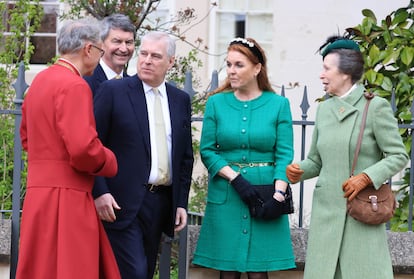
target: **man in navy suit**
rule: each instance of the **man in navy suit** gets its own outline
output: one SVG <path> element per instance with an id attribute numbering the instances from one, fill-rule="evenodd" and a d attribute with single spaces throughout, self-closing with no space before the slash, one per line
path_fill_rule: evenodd
<path id="1" fill-rule="evenodd" d="M 171 237 L 187 225 L 187 209 L 193 164 L 193 156 L 191 130 L 191 104 L 189 95 L 165 82 L 166 72 L 174 65 L 175 42 L 168 34 L 161 32 L 149 32 L 142 38 L 138 56 L 137 75 L 118 80 L 110 80 L 102 83 L 94 98 L 94 108 L 98 134 L 103 143 L 115 153 L 118 161 L 118 174 L 111 179 L 97 177 L 94 188 L 95 204 L 100 217 L 103 221 L 115 255 L 123 279 L 148 279 L 153 278 L 161 236 L 163 232 Z M 158 157 L 162 152 L 157 139 L 163 139 L 167 150 L 165 160 Z M 158 115 L 163 119 L 162 137 L 155 135 L 160 132 L 156 127 Z M 159 110 L 154 107 L 157 98 L 161 98 L 162 113 L 155 113 Z M 160 177 L 162 162 L 168 169 L 166 177 Z"/>
<path id="2" fill-rule="evenodd" d="M 85 76 L 84 78 L 91 88 L 94 96 L 100 84 L 104 81 L 116 78 L 127 77 L 126 66 L 134 53 L 135 45 L 135 39 L 136 31 L 135 27 L 130 20 L 128 16 L 121 14 L 113 14 L 102 19 L 101 39 L 103 43 L 102 47 L 105 52 L 99 63 L 91 76 Z"/>

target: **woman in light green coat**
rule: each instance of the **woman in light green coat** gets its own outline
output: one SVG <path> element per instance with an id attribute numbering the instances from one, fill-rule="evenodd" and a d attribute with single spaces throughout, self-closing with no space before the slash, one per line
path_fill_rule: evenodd
<path id="1" fill-rule="evenodd" d="M 325 90 L 332 97 L 319 104 L 310 151 L 306 159 L 288 166 L 286 171 L 289 181 L 293 183 L 318 176 L 313 195 L 312 211 L 311 218 L 304 279 L 392 279 L 393 275 L 390 254 L 388 248 L 385 224 L 377 225 L 367 225 L 356 220 L 346 214 L 346 201 L 370 184 L 377 188 L 386 180 L 402 170 L 409 160 L 398 130 L 398 126 L 390 105 L 384 98 L 374 97 L 370 104 L 360 152 L 353 177 L 349 178 L 363 111 L 366 103 L 363 86 L 357 84 L 363 73 L 363 59 L 358 46 L 355 42 L 341 37 L 330 37 L 325 45 L 320 48 L 323 59 L 323 70 L 320 77 Z"/>

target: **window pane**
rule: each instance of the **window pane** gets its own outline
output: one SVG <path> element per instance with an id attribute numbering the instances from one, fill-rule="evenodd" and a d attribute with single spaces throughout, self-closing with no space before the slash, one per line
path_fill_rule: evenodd
<path id="1" fill-rule="evenodd" d="M 234 36 L 234 29 L 232 28 L 234 25 L 234 15 L 232 14 L 222 14 L 217 17 L 217 22 L 216 26 L 217 32 L 217 37 L 218 41 L 226 40 Z"/>
<path id="2" fill-rule="evenodd" d="M 216 29 L 215 38 L 216 36 L 215 53 L 220 54 L 215 57 L 215 66 L 219 71 L 219 77 L 221 81 L 226 76 L 225 65 L 226 50 L 230 40 L 236 37 L 251 37 L 258 41 L 264 49 L 266 53 L 271 53 L 272 43 L 273 17 L 272 12 L 269 8 L 273 6 L 270 0 L 218 0 L 218 9 L 216 12 Z"/>
<path id="3" fill-rule="evenodd" d="M 44 13 L 40 23 L 40 25 L 35 34 L 30 38 L 30 42 L 34 45 L 34 52 L 30 60 L 30 64 L 46 64 L 50 62 L 55 57 L 57 53 L 56 46 L 56 37 L 58 17 L 58 4 L 54 4 L 45 3 L 44 7 Z M 55 1 L 47 1 L 52 2 L 58 3 Z M 42 35 L 42 33 L 50 33 L 46 34 Z"/>
<path id="4" fill-rule="evenodd" d="M 216 65 L 220 68 L 226 65 L 224 61 L 226 56 L 226 54 L 228 45 L 231 40 L 236 37 L 244 37 L 245 31 L 245 15 L 236 14 L 230 13 L 222 13 L 218 15 L 217 20 L 218 21 L 216 26 L 218 26 L 217 35 L 217 41 L 218 39 L 216 53 L 221 54 L 215 58 Z"/>
<path id="5" fill-rule="evenodd" d="M 42 19 L 41 20 L 40 26 L 36 32 L 45 33 L 56 33 L 57 27 L 57 23 L 58 17 L 57 19 L 58 10 L 58 6 L 52 5 L 45 5 L 44 8 L 44 14 Z"/>
<path id="6" fill-rule="evenodd" d="M 256 10 L 269 11 L 269 8 L 272 7 L 272 3 L 269 3 L 273 0 L 248 0 L 248 10 Z"/>
<path id="7" fill-rule="evenodd" d="M 247 17 L 246 32 L 247 36 L 255 38 L 258 41 L 272 41 L 273 32 L 273 22 L 272 15 L 258 14 L 254 15 L 248 15 Z"/>
<path id="8" fill-rule="evenodd" d="M 218 7 L 219 9 L 223 9 L 237 11 L 235 10 L 245 11 L 246 7 L 246 0 L 219 0 Z M 261 0 L 253 0 L 256 1 L 263 1 Z"/>
<path id="9" fill-rule="evenodd" d="M 239 15 L 235 15 L 235 32 L 234 37 L 240 37 L 244 38 L 245 36 L 246 30 L 246 17 L 247 16 L 238 14 Z"/>
<path id="10" fill-rule="evenodd" d="M 56 55 L 56 37 L 45 37 L 35 36 L 31 38 L 31 42 L 35 48 L 34 52 L 30 60 L 31 65 L 32 64 L 46 64 L 50 62 Z"/>
<path id="11" fill-rule="evenodd" d="M 235 37 L 244 37 L 246 32 L 245 28 L 246 22 L 246 16 L 243 14 L 236 14 L 224 13 L 219 15 L 217 18 L 218 20 L 217 24 L 218 32 L 218 40 L 221 41 L 223 40 L 228 41 Z"/>
<path id="12" fill-rule="evenodd" d="M 10 32 L 10 26 L 8 22 L 10 21 L 10 11 L 14 9 L 15 5 L 13 4 L 8 3 L 4 10 L 2 12 L 2 31 L 8 32 L 9 30 Z"/>

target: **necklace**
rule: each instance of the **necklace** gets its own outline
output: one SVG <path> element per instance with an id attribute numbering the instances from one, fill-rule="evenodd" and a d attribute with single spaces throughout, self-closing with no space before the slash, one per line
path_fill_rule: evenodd
<path id="1" fill-rule="evenodd" d="M 67 68 L 68 69 L 73 73 L 79 75 L 80 77 L 80 74 L 76 67 L 71 63 L 70 62 L 60 58 L 55 62 L 55 64 L 60 65 Z"/>

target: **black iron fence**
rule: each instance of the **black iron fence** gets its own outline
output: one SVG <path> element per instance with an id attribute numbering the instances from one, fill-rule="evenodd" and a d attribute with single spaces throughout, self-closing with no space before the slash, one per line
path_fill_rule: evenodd
<path id="1" fill-rule="evenodd" d="M 15 275 L 18 257 L 18 245 L 19 241 L 21 202 L 20 198 L 21 178 L 21 170 L 23 169 L 22 154 L 19 131 L 21 119 L 21 106 L 23 102 L 23 96 L 28 86 L 25 80 L 25 69 L 23 64 L 20 64 L 18 77 L 14 85 L 16 96 L 14 100 L 15 109 L 11 110 L 0 110 L 0 115 L 5 114 L 14 115 L 14 157 L 13 180 L 12 191 L 13 189 L 11 219 L 12 225 L 11 240 L 10 263 L 10 279 L 14 279 Z M 183 279 L 187 278 L 188 265 L 187 248 L 187 229 L 185 229 L 174 238 L 164 237 L 161 246 L 159 262 L 159 279 L 170 279 L 171 269 L 171 258 L 177 258 L 178 274 L 178 278 Z M 300 106 L 301 110 L 301 120 L 293 120 L 293 125 L 300 129 L 300 135 L 296 134 L 294 138 L 300 138 L 300 159 L 304 159 L 306 155 L 305 146 L 311 135 L 308 130 L 314 125 L 314 122 L 308 120 L 308 110 L 310 107 L 308 100 L 307 88 L 305 86 Z M 409 201 L 408 208 L 408 231 L 412 232 L 414 180 L 414 172 L 411 170 L 408 188 Z M 304 194 L 306 182 L 302 182 L 299 187 L 298 222 L 299 227 L 303 227 L 303 214 Z M 193 97 L 195 91 L 192 87 L 192 78 L 191 73 L 187 73 L 184 87 L 184 91 Z M 201 224 L 202 214 L 189 212 L 189 224 L 197 225 Z M 400 128 L 408 129 L 410 135 L 414 127 L 414 102 L 411 111 L 413 116 L 411 124 L 401 124 Z M 211 82 L 210 89 L 215 89 L 218 85 L 218 75 L 214 71 Z M 396 107 L 393 96 L 391 104 L 395 112 Z M 2 219 L 6 213 L 10 214 L 10 210 L 1 212 Z M 203 121 L 200 117 L 194 117 L 192 121 Z M 280 94 L 285 97 L 285 89 L 282 87 Z M 413 169 L 413 160 L 410 161 L 409 170 Z M 411 137 L 411 146 L 414 146 L 414 137 Z M 414 158 L 414 149 L 413 147 L 410 156 Z"/>

